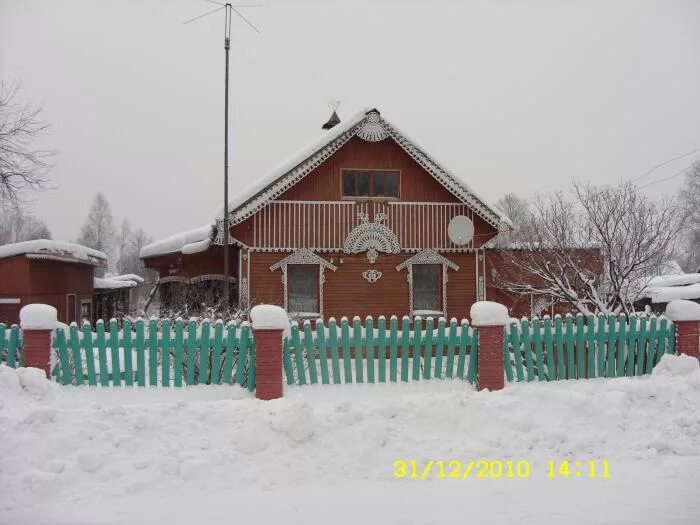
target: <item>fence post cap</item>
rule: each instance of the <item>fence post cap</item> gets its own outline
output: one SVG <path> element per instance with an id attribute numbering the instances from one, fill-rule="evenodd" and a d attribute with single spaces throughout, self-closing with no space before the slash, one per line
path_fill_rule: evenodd
<path id="1" fill-rule="evenodd" d="M 250 317 L 252 324 L 254 330 L 267 329 L 275 329 L 284 330 L 289 329 L 289 320 L 286 311 L 281 307 L 273 305 L 263 305 L 255 305 L 250 312 Z"/>
<path id="2" fill-rule="evenodd" d="M 23 330 L 28 329 L 40 329 L 53 330 L 58 326 L 57 319 L 57 310 L 52 306 L 44 304 L 35 303 L 24 306 L 19 312 L 20 320 L 20 325 Z"/>
<path id="3" fill-rule="evenodd" d="M 689 300 L 673 300 L 668 303 L 665 312 L 666 317 L 667 317 L 673 321 L 693 321 L 697 320 L 700 321 L 700 304 L 694 302 Z"/>
<path id="4" fill-rule="evenodd" d="M 508 325 L 509 317 L 507 308 L 502 304 L 490 301 L 478 301 L 471 306 L 470 313 L 473 326 L 503 326 Z"/>

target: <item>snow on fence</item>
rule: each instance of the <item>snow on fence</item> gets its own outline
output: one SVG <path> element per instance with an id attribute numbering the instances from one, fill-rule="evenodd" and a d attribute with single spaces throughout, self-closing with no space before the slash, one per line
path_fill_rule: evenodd
<path id="1" fill-rule="evenodd" d="M 54 332 L 54 346 L 57 356 L 57 365 L 52 369 L 56 380 L 63 384 L 112 386 L 173 386 L 213 384 L 238 384 L 251 390 L 255 389 L 255 348 L 251 328 L 246 322 L 241 325 L 205 321 L 198 325 L 193 319 L 187 323 L 177 320 L 172 327 L 167 319 L 159 323 L 154 318 L 147 324 L 141 319 L 133 324 L 125 320 L 120 328 L 115 320 L 110 321 L 108 333 L 103 322 L 97 321 L 94 332 L 88 322 L 79 329 L 74 322 L 67 331 L 59 329 Z"/>
<path id="2" fill-rule="evenodd" d="M 10 327 L 0 323 L 0 362 L 12 367 L 23 366 L 23 358 L 21 332 L 19 326 L 15 324 Z"/>
<path id="3" fill-rule="evenodd" d="M 558 315 L 553 320 L 547 316 L 542 319 L 533 318 L 531 322 L 524 318 L 520 322 L 512 321 L 506 336 L 504 365 L 507 381 L 513 381 L 514 377 L 518 381 L 547 381 L 564 379 L 631 376 L 649 374 L 665 352 L 675 354 L 676 326 L 664 317 L 646 316 L 605 315 L 583 317 L 580 313 L 575 318 L 569 314 L 564 318 Z"/>
<path id="4" fill-rule="evenodd" d="M 436 328 L 433 318 L 426 318 L 424 331 L 420 317 L 413 324 L 408 317 L 403 317 L 400 328 L 397 316 L 392 316 L 387 325 L 385 317 L 380 317 L 375 328 L 373 318 L 367 317 L 363 326 L 359 317 L 354 318 L 351 326 L 346 317 L 342 319 L 339 326 L 332 317 L 326 327 L 319 319 L 314 331 L 307 320 L 301 327 L 293 322 L 291 329 L 291 336 L 285 339 L 283 347 L 283 365 L 287 384 L 321 384 L 390 382 L 438 378 L 459 378 L 474 383 L 477 371 L 477 331 L 464 319 L 459 326 L 454 318 L 447 324 L 444 318 L 438 319 Z"/>

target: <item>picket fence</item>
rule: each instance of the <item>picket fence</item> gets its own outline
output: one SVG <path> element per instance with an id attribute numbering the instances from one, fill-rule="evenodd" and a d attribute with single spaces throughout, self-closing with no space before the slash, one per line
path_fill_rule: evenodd
<path id="1" fill-rule="evenodd" d="M 563 318 L 558 315 L 552 319 L 548 317 L 511 323 L 506 335 L 504 367 L 507 381 L 548 381 L 552 380 L 631 376 L 649 374 L 664 353 L 675 353 L 676 326 L 664 317 L 648 316 L 606 316 L 602 314 L 585 318 L 580 314 L 575 317 L 568 315 Z"/>
<path id="2" fill-rule="evenodd" d="M 74 324 L 66 331 L 56 329 L 53 342 L 57 358 L 51 375 L 61 384 L 112 386 L 180 386 L 211 384 L 237 384 L 252 391 L 255 387 L 255 341 L 250 325 L 207 321 L 201 323 L 152 319 L 148 322 L 110 322 L 107 332 L 104 322 L 98 321 L 94 329 L 87 323 L 79 328 Z M 288 385 L 401 382 L 436 379 L 459 379 L 475 383 L 478 366 L 478 330 L 465 320 L 425 319 L 398 318 L 394 316 L 388 320 L 381 316 L 375 324 L 372 318 L 335 321 L 293 324 L 283 344 L 283 369 Z M 663 317 L 647 316 L 574 316 L 513 321 L 507 328 L 504 344 L 504 372 L 507 381 L 546 381 L 649 374 L 664 353 L 675 353 L 676 326 Z M 23 364 L 21 332 L 17 326 L 7 327 L 0 323 L 0 361 L 13 367 Z"/>
<path id="3" fill-rule="evenodd" d="M 207 321 L 201 323 L 177 321 L 172 326 L 168 320 L 146 322 L 139 320 L 133 324 L 125 320 L 120 329 L 117 321 L 110 321 L 108 333 L 103 322 L 97 321 L 94 332 L 88 322 L 79 329 L 75 323 L 70 326 L 67 333 L 60 329 L 55 331 L 53 345 L 56 351 L 56 364 L 52 369 L 52 374 L 59 383 L 65 384 L 101 386 L 175 386 L 207 384 L 238 384 L 251 390 L 255 389 L 255 346 L 250 325 Z M 21 364 L 21 347 L 11 342 L 19 337 L 17 327 L 12 327 L 6 362 L 10 366 Z M 5 329 L 0 324 L 0 337 Z"/>
<path id="4" fill-rule="evenodd" d="M 321 384 L 393 382 L 437 378 L 459 378 L 474 383 L 477 371 L 477 331 L 464 319 L 459 325 L 454 317 L 448 325 L 443 317 L 439 319 L 436 328 L 434 318 L 427 318 L 424 330 L 422 321 L 419 317 L 412 323 L 410 317 L 403 317 L 400 328 L 397 316 L 392 316 L 387 324 L 385 317 L 378 317 L 376 329 L 373 318 L 367 317 L 363 326 L 359 317 L 353 318 L 352 327 L 346 318 L 341 319 L 340 326 L 331 318 L 327 326 L 321 321 L 317 322 L 314 330 L 309 322 L 305 322 L 300 330 L 298 324 L 292 324 L 290 337 L 285 340 L 283 348 L 283 363 L 287 384 Z"/>
<path id="5" fill-rule="evenodd" d="M 23 366 L 23 357 L 21 331 L 18 325 L 7 326 L 0 322 L 0 363 L 3 363 L 10 367 Z"/>

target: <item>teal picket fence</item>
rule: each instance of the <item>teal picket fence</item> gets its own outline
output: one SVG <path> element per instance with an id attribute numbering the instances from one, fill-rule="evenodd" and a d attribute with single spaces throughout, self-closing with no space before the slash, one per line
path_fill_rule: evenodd
<path id="1" fill-rule="evenodd" d="M 359 317 L 355 317 L 351 325 L 347 318 L 342 318 L 339 325 L 332 317 L 326 326 L 320 319 L 314 327 L 307 321 L 302 324 L 292 323 L 290 335 L 285 338 L 283 348 L 283 367 L 287 384 L 318 384 L 406 382 L 410 381 L 446 378 L 459 378 L 474 383 L 477 371 L 477 332 L 465 319 L 459 323 L 453 318 L 449 323 L 443 318 L 436 320 L 428 317 L 424 323 L 419 317 L 412 323 L 409 317 L 404 317 L 399 325 L 397 316 L 392 316 L 387 323 L 386 317 L 379 317 L 375 326 L 373 317 L 367 317 L 363 324 Z"/>
<path id="2" fill-rule="evenodd" d="M 21 331 L 18 325 L 13 325 L 9 327 L 0 322 L 0 363 L 4 364 L 11 367 L 23 366 L 23 361 L 22 342 Z"/>
<path id="3" fill-rule="evenodd" d="M 506 381 L 545 381 L 602 377 L 628 377 L 651 373 L 653 368 L 665 353 L 675 353 L 676 326 L 664 317 L 648 316 L 603 315 L 585 317 L 580 314 L 574 317 L 573 315 L 527 319 L 511 323 L 507 332 L 504 348 Z"/>
<path id="4" fill-rule="evenodd" d="M 175 387 L 210 384 L 237 384 L 250 390 L 255 389 L 255 346 L 250 327 L 247 323 L 241 324 L 205 321 L 200 323 L 178 320 L 172 324 L 167 320 L 157 321 L 153 319 L 148 322 L 138 320 L 132 324 L 126 319 L 121 326 L 114 320 L 110 322 L 107 330 L 102 320 L 97 322 L 94 329 L 86 322 L 80 329 L 74 322 L 67 331 L 57 329 L 54 334 L 54 345 L 57 363 L 53 370 L 56 381 L 63 384 L 102 386 L 150 386 Z"/>

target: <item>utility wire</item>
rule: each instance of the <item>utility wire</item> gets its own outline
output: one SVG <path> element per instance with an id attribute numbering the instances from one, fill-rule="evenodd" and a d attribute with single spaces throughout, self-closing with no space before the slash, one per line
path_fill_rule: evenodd
<path id="1" fill-rule="evenodd" d="M 684 158 L 700 151 L 700 147 L 689 152 L 675 157 L 665 161 L 653 167 L 645 173 L 640 176 L 633 179 L 632 178 L 632 182 L 636 182 L 642 179 L 650 174 L 659 168 L 660 168 L 677 160 Z"/>
<path id="2" fill-rule="evenodd" d="M 659 183 L 672 179 L 685 173 L 689 170 L 692 165 L 691 166 L 687 166 L 685 167 L 681 170 L 672 175 L 656 181 L 651 182 L 639 188 L 640 190 Z"/>

